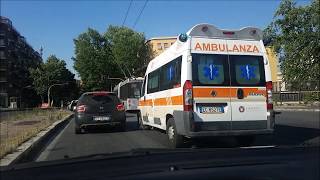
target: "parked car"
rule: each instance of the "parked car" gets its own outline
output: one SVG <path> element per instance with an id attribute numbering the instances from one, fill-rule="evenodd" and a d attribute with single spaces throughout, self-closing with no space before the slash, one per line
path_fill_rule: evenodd
<path id="1" fill-rule="evenodd" d="M 126 118 L 124 105 L 116 95 L 115 93 L 103 91 L 97 91 L 95 92 L 87 92 L 81 95 L 79 99 L 76 107 L 75 116 L 75 133 L 77 134 L 85 132 L 87 127 L 92 126 L 111 126 L 119 128 L 121 131 L 125 131 L 126 127 Z"/>

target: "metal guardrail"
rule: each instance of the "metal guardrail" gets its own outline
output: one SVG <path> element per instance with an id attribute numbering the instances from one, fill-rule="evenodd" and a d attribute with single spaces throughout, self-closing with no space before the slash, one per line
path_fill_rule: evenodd
<path id="1" fill-rule="evenodd" d="M 44 108 L 34 107 L 36 108 L 0 108 L 0 113 L 3 112 L 8 112 L 19 111 L 23 111 L 38 110 L 44 110 L 42 111 L 46 110 L 59 109 L 61 109 L 60 107 L 56 107 Z M 67 108 L 62 108 L 62 109 L 66 109 Z"/>
<path id="2" fill-rule="evenodd" d="M 320 91 L 302 91 L 300 92 L 273 92 L 273 98 L 275 101 L 286 102 L 297 102 L 304 101 L 308 98 L 306 97 L 313 95 L 311 96 L 317 97 L 318 101 L 319 99 Z"/>

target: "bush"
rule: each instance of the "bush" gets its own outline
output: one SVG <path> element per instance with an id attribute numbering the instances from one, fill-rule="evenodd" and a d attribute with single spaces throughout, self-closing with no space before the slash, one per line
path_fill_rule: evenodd
<path id="1" fill-rule="evenodd" d="M 303 101 L 305 104 L 312 103 L 316 101 L 319 101 L 319 92 L 306 92 L 308 93 L 304 93 L 303 97 Z"/>

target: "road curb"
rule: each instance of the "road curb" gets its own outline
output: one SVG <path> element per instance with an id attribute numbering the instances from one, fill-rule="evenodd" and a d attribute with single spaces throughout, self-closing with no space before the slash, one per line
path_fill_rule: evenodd
<path id="1" fill-rule="evenodd" d="M 0 161 L 0 166 L 6 166 L 14 164 L 32 161 L 35 157 L 42 149 L 49 139 L 66 125 L 67 125 L 70 120 L 73 116 L 73 114 L 72 114 L 61 120 L 57 121 L 48 127 L 44 130 L 40 131 L 37 135 L 33 137 L 19 146 L 14 152 L 7 155 L 3 158 Z"/>

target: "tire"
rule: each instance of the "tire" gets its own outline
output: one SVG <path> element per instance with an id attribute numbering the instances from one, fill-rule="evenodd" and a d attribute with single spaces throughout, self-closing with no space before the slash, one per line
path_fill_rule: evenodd
<path id="1" fill-rule="evenodd" d="M 126 122 L 122 123 L 121 124 L 119 127 L 119 131 L 121 132 L 125 132 L 126 130 Z"/>
<path id="2" fill-rule="evenodd" d="M 81 128 L 80 127 L 76 125 L 75 128 L 75 134 L 82 134 Z"/>
<path id="3" fill-rule="evenodd" d="M 172 148 L 176 148 L 183 147 L 184 143 L 184 138 L 183 136 L 176 133 L 177 132 L 176 127 L 174 121 L 173 117 L 172 119 L 171 117 L 169 120 L 168 118 L 166 132 L 167 132 L 168 138 L 170 145 Z"/>
<path id="4" fill-rule="evenodd" d="M 255 141 L 255 136 L 239 136 L 237 137 L 236 138 L 237 142 L 239 146 L 251 146 Z"/>
<path id="5" fill-rule="evenodd" d="M 147 125 L 144 125 L 142 119 L 140 111 L 138 114 L 137 112 L 138 123 L 139 129 L 145 130 L 149 130 L 151 128 Z"/>

